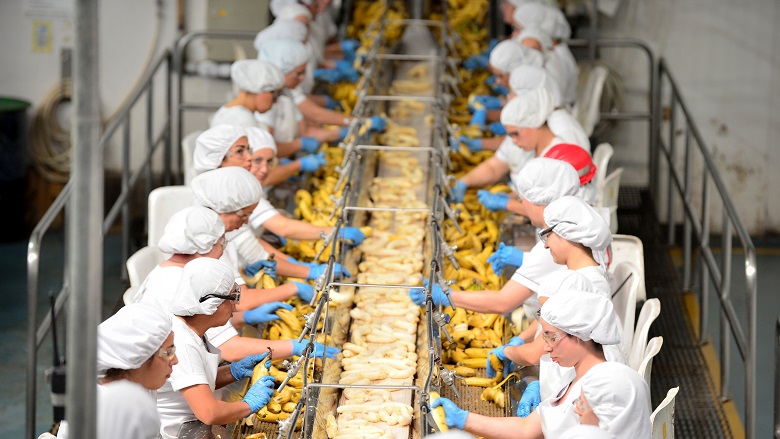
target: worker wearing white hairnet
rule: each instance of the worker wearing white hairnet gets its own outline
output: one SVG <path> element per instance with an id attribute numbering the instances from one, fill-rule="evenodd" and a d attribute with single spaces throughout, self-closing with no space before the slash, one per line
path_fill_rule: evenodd
<path id="1" fill-rule="evenodd" d="M 231 383 L 251 376 L 255 365 L 266 360 L 267 353 L 250 355 L 229 365 L 219 366 L 221 352 L 204 337 L 207 329 L 224 325 L 230 318 L 241 298 L 241 289 L 234 281 L 233 270 L 226 263 L 210 258 L 198 258 L 187 263 L 183 270 L 181 280 L 169 306 L 169 311 L 174 314 L 173 327 L 179 360 L 165 384 L 157 393 L 157 406 L 161 422 L 160 434 L 165 439 L 178 438 L 182 425 L 188 423 L 214 425 L 223 425 L 239 420 L 260 409 L 268 403 L 273 395 L 275 380 L 271 377 L 263 377 L 249 389 L 241 402 L 224 402 L 214 397 L 214 390 Z"/>
<path id="2" fill-rule="evenodd" d="M 298 20 L 290 19 L 285 20 L 277 20 L 267 27 L 258 33 L 254 40 L 254 47 L 259 51 L 264 44 L 272 41 L 283 40 L 292 40 L 304 44 L 308 37 L 308 29 L 307 25 Z"/>
<path id="3" fill-rule="evenodd" d="M 305 5 L 307 7 L 312 6 L 315 2 L 315 0 L 300 0 L 302 1 L 294 0 L 271 0 L 269 6 L 270 11 L 276 19 L 281 15 L 284 8 L 290 5 L 297 4 Z"/>
<path id="4" fill-rule="evenodd" d="M 650 409 L 648 405 L 649 397 L 649 391 L 646 381 L 633 369 L 625 365 L 612 362 L 597 364 L 583 377 L 582 390 L 579 401 L 575 404 L 575 411 L 580 418 L 580 423 L 594 425 L 605 431 L 609 432 L 621 439 L 647 438 L 651 437 Z"/>
<path id="5" fill-rule="evenodd" d="M 223 124 L 235 125 L 245 127 L 254 127 L 259 125 L 254 116 L 255 112 L 266 112 L 271 108 L 275 100 L 284 88 L 284 77 L 281 71 L 271 63 L 255 60 L 238 60 L 231 65 L 231 78 L 234 88 L 238 90 L 235 98 L 217 110 L 210 122 L 211 127 Z"/>
<path id="6" fill-rule="evenodd" d="M 97 327 L 97 370 L 99 378 L 97 389 L 97 437 L 125 439 L 153 439 L 159 436 L 160 421 L 154 396 L 150 393 L 158 390 L 165 382 L 177 360 L 170 313 L 156 306 L 147 304 L 132 304 L 122 308 Z M 66 419 L 61 424 L 56 438 L 66 439 L 70 436 Z"/>
<path id="7" fill-rule="evenodd" d="M 518 408 L 531 413 L 524 417 L 508 417 L 496 418 L 468 412 L 446 398 L 437 399 L 431 406 L 444 408 L 448 426 L 465 430 L 475 435 L 503 439 L 557 437 L 569 428 L 579 423 L 572 403 L 579 398 L 583 380 L 597 365 L 606 362 L 601 346 L 618 343 L 621 335 L 621 326 L 610 300 L 599 295 L 581 291 L 564 291 L 549 299 L 541 310 L 542 337 L 545 343 L 546 357 L 556 361 L 542 361 L 540 369 L 540 384 L 529 383 Z M 528 394 L 534 393 L 538 396 L 539 385 L 542 389 L 541 400 L 529 401 Z M 536 404 L 537 408 L 532 413 L 528 408 Z"/>
<path id="8" fill-rule="evenodd" d="M 573 166 L 577 172 L 580 180 L 580 187 L 577 196 L 589 204 L 594 205 L 598 196 L 598 190 L 597 186 L 593 180 L 596 174 L 597 170 L 595 163 L 593 163 L 591 155 L 579 145 L 564 143 L 553 146 L 545 153 L 544 157 L 565 161 Z M 607 220 L 610 214 L 606 212 Z"/>
<path id="9" fill-rule="evenodd" d="M 225 161 L 234 162 L 249 171 L 250 165 L 250 153 L 248 147 L 248 141 L 245 129 L 235 125 L 218 125 L 203 132 L 196 139 L 193 160 L 194 170 L 197 175 L 220 167 Z"/>
<path id="10" fill-rule="evenodd" d="M 543 66 L 543 56 L 538 52 L 526 48 L 514 40 L 506 40 L 499 43 L 490 53 L 488 68 L 496 78 L 496 83 L 501 85 L 508 86 L 508 81 L 509 73 L 515 68 L 521 65 L 530 65 Z"/>
<path id="11" fill-rule="evenodd" d="M 532 49 L 542 54 L 544 59 L 543 67 L 556 82 L 559 86 L 563 97 L 564 106 L 569 109 L 576 98 L 576 90 L 578 78 L 576 75 L 567 75 L 566 70 L 562 62 L 557 53 L 553 49 L 553 42 L 549 35 L 539 28 L 535 26 L 530 26 L 523 29 L 515 38 L 518 41 L 524 46 Z"/>
<path id="12" fill-rule="evenodd" d="M 543 3 L 545 0 L 502 0 L 500 7 L 502 18 L 504 23 L 510 25 L 515 25 L 513 17 L 515 9 L 525 4 L 530 3 Z"/>

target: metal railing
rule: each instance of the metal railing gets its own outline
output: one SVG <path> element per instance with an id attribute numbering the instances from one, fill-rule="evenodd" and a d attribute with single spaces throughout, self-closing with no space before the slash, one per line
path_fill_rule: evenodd
<path id="1" fill-rule="evenodd" d="M 105 148 L 121 128 L 121 155 L 122 159 L 121 182 L 121 192 L 103 221 L 103 235 L 121 216 L 122 230 L 122 260 L 127 260 L 129 255 L 130 229 L 130 201 L 134 190 L 140 179 L 144 180 L 146 198 L 152 189 L 153 179 L 153 156 L 163 146 L 163 184 L 171 184 L 171 116 L 173 112 L 171 86 L 173 59 L 171 50 L 166 50 L 153 63 L 126 104 L 109 124 L 100 139 L 99 147 Z M 71 179 L 64 187 L 34 229 L 28 242 L 27 259 L 27 292 L 28 296 L 27 315 L 27 338 L 26 415 L 26 438 L 35 437 L 38 350 L 51 328 L 51 313 L 47 312 L 42 321 L 38 324 L 38 291 L 39 287 L 41 246 L 43 238 L 58 215 L 63 211 L 71 196 L 73 183 Z M 144 158 L 137 169 L 131 170 L 131 113 L 145 96 L 146 111 L 145 150 Z M 162 127 L 155 134 L 153 122 L 155 118 L 154 107 L 154 82 L 160 71 L 164 71 L 165 113 Z M 63 269 L 63 284 L 56 297 L 54 311 L 55 317 L 67 301 L 69 292 L 67 274 L 69 270 Z M 67 266 L 68 261 L 63 258 L 63 266 Z"/>
<path id="2" fill-rule="evenodd" d="M 661 121 L 662 110 L 668 121 L 664 126 L 659 125 L 653 154 L 666 161 L 668 244 L 674 246 L 676 234 L 677 205 L 683 205 L 683 254 L 684 260 L 683 289 L 691 290 L 693 264 L 692 257 L 693 237 L 698 241 L 698 264 L 700 284 L 699 302 L 700 308 L 699 335 L 701 343 L 706 343 L 708 336 L 710 281 L 715 285 L 721 310 L 720 327 L 720 387 L 722 400 L 730 400 L 730 341 L 732 336 L 744 363 L 745 375 L 745 425 L 747 437 L 755 437 L 756 405 L 756 346 L 757 316 L 756 312 L 757 272 L 755 247 L 742 222 L 713 160 L 710 151 L 694 121 L 688 106 L 682 96 L 680 90 L 665 61 L 661 59 L 658 66 L 658 86 L 655 99 L 657 121 Z M 737 237 L 744 253 L 744 270 L 746 286 L 747 327 L 743 328 L 743 320 L 738 317 L 730 295 L 731 291 L 733 234 Z M 722 206 L 721 261 L 716 260 L 710 241 L 712 206 L 712 187 Z M 699 184 L 701 206 L 695 206 L 694 192 Z M 679 135 L 684 136 L 683 151 L 678 151 L 677 146 Z M 677 165 L 682 154 L 682 171 Z M 650 182 L 660 184 L 663 180 L 659 178 Z M 654 175 L 661 177 L 657 167 Z M 655 188 L 655 193 L 660 195 L 660 189 Z M 698 181 L 693 180 L 699 171 Z M 699 169 L 694 169 L 695 160 Z"/>

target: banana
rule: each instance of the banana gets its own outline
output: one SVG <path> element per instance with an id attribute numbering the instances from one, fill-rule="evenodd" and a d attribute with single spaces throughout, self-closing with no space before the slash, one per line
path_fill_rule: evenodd
<path id="1" fill-rule="evenodd" d="M 468 377 L 463 379 L 467 385 L 477 387 L 492 387 L 496 384 L 496 380 L 494 379 L 479 377 Z M 484 362 L 483 365 L 484 367 Z"/>
<path id="2" fill-rule="evenodd" d="M 446 416 L 445 411 L 443 407 L 440 406 L 435 408 L 431 411 L 433 418 L 440 432 L 445 432 L 449 430 L 446 421 Z M 440 396 L 438 392 L 433 391 L 429 393 L 430 400 L 430 404 L 437 400 Z"/>

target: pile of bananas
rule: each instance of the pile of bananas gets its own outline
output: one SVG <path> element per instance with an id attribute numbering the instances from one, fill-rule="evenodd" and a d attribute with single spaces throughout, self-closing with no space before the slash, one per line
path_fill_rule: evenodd
<path id="1" fill-rule="evenodd" d="M 387 1 L 364 0 L 358 0 L 355 5 L 351 21 L 347 28 L 349 38 L 361 39 L 361 45 L 368 48 L 373 42 L 375 35 L 366 34 L 366 30 L 372 23 L 377 22 L 384 16 L 389 20 L 395 20 L 407 18 L 403 1 L 394 1 L 391 7 L 387 7 Z M 401 38 L 403 31 L 403 25 L 399 23 L 389 23 L 385 30 L 384 37 L 387 42 L 387 46 L 391 46 Z"/>

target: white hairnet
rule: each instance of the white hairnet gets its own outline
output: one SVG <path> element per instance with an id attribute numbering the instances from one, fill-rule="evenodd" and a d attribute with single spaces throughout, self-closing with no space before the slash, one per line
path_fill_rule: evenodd
<path id="1" fill-rule="evenodd" d="M 531 3 L 539 3 L 543 1 L 544 0 L 505 0 L 507 1 L 513 5 L 514 7 L 518 7 L 524 4 Z"/>
<path id="2" fill-rule="evenodd" d="M 281 70 L 284 74 L 288 74 L 300 66 L 307 63 L 310 57 L 309 51 L 302 43 L 291 40 L 279 40 L 271 44 L 264 44 L 258 51 L 258 59 L 264 61 L 268 61 Z"/>
<path id="3" fill-rule="evenodd" d="M 200 299 L 209 294 L 227 295 L 231 293 L 235 280 L 234 271 L 228 264 L 218 259 L 204 257 L 193 259 L 185 265 L 182 271 L 182 276 L 177 289 L 169 305 L 169 311 L 177 316 L 206 315 L 213 315 L 225 299 L 209 298 L 201 303 Z"/>
<path id="4" fill-rule="evenodd" d="M 236 86 L 240 89 L 252 93 L 258 93 L 271 92 L 277 90 L 282 89 L 284 85 L 284 75 L 276 66 L 269 62 L 257 60 L 246 59 L 234 62 L 231 66 L 231 79 Z"/>
<path id="5" fill-rule="evenodd" d="M 299 3 L 288 3 L 281 8 L 278 12 L 278 14 L 274 14 L 277 20 L 285 20 L 294 19 L 301 16 L 306 17 L 309 21 L 313 18 L 310 10 L 305 6 Z"/>
<path id="6" fill-rule="evenodd" d="M 533 39 L 539 42 L 541 48 L 542 54 L 546 54 L 552 47 L 552 40 L 548 33 L 537 27 L 533 26 L 528 26 L 530 27 L 525 27 L 515 39 L 522 44 L 523 41 L 527 39 Z"/>
<path id="7" fill-rule="evenodd" d="M 564 196 L 576 194 L 579 188 L 579 178 L 574 167 L 564 161 L 546 158 L 534 158 L 527 163 L 513 182 L 518 194 L 533 204 L 540 206 L 547 206 L 552 202 Z"/>
<path id="8" fill-rule="evenodd" d="M 615 435 L 603 430 L 596 426 L 585 424 L 579 424 L 564 431 L 560 437 L 560 439 L 616 439 Z"/>
<path id="9" fill-rule="evenodd" d="M 543 88 L 547 90 L 552 97 L 553 107 L 560 107 L 562 101 L 560 88 L 558 84 L 547 72 L 543 67 L 531 65 L 521 65 L 510 71 L 509 84 L 512 91 L 519 96 L 536 89 Z"/>
<path id="10" fill-rule="evenodd" d="M 513 20 L 523 29 L 534 26 L 540 28 L 550 36 L 555 28 L 555 21 L 554 17 L 557 9 L 562 15 L 562 11 L 546 4 L 538 3 L 526 3 L 517 7 L 513 14 Z"/>
<path id="11" fill-rule="evenodd" d="M 561 291 L 549 298 L 541 308 L 541 318 L 554 327 L 579 338 L 584 341 L 592 340 L 600 345 L 612 345 L 620 343 L 622 338 L 621 324 L 610 299 L 598 294 L 575 290 Z"/>
<path id="12" fill-rule="evenodd" d="M 262 188 L 256 177 L 244 168 L 233 166 L 213 170 L 196 176 L 190 183 L 196 202 L 219 213 L 227 213 L 234 212 L 252 205 L 258 202 L 263 194 Z"/>
<path id="13" fill-rule="evenodd" d="M 264 129 L 256 127 L 247 128 L 247 134 L 250 148 L 253 153 L 263 149 L 272 149 L 275 157 L 277 151 L 277 147 L 274 139 L 271 133 Z"/>
<path id="14" fill-rule="evenodd" d="M 545 124 L 548 118 L 555 108 L 552 95 L 545 89 L 539 88 L 512 99 L 503 108 L 499 117 L 502 125 L 509 125 L 521 128 L 540 128 Z"/>
<path id="15" fill-rule="evenodd" d="M 165 226 L 163 234 L 158 243 L 158 249 L 164 253 L 173 254 L 182 254 L 191 255 L 209 253 L 225 232 L 225 226 L 219 215 L 212 210 L 201 206 L 190 206 L 174 214 Z"/>
<path id="16" fill-rule="evenodd" d="M 518 41 L 510 40 L 501 41 L 490 53 L 489 58 L 489 64 L 495 68 L 503 72 L 508 73 L 516 67 L 520 65 L 526 64 L 542 66 L 543 62 L 543 58 L 539 52 L 521 45 Z"/>
<path id="17" fill-rule="evenodd" d="M 549 34 L 554 40 L 567 41 L 571 36 L 571 27 L 565 15 L 562 11 L 558 10 L 559 13 L 553 14 L 555 23 L 554 28 Z"/>
<path id="18" fill-rule="evenodd" d="M 650 437 L 651 433 L 650 414 L 648 388 L 646 382 L 637 372 L 627 365 L 615 362 L 605 362 L 592 367 L 582 378 L 582 392 L 591 408 L 599 420 L 599 427 L 616 435 L 635 438 Z"/>
<path id="19" fill-rule="evenodd" d="M 97 355 L 97 371 L 99 375 L 105 375 L 106 370 L 113 369 L 131 370 L 138 368 L 158 351 L 171 332 L 172 322 L 170 314 L 158 306 L 148 303 L 136 303 L 125 306 L 98 326 Z"/>
<path id="20" fill-rule="evenodd" d="M 254 41 L 254 47 L 259 51 L 262 46 L 270 41 L 285 40 L 291 40 L 303 43 L 308 35 L 308 29 L 306 25 L 296 20 L 287 19 L 285 20 L 278 20 L 258 33 Z"/>
<path id="21" fill-rule="evenodd" d="M 203 132 L 197 137 L 194 151 L 193 164 L 195 173 L 198 174 L 219 168 L 225 156 L 235 142 L 246 135 L 244 128 L 233 125 L 218 125 Z"/>
<path id="22" fill-rule="evenodd" d="M 311 5 L 314 0 L 303 0 L 299 1 L 295 0 L 271 0 L 269 7 L 271 12 L 275 18 L 279 16 L 284 8 L 290 5 L 296 4 L 300 4 Z"/>
<path id="23" fill-rule="evenodd" d="M 596 210 L 579 197 L 573 196 L 565 196 L 549 203 L 544 210 L 544 220 L 548 227 L 554 227 L 554 231 L 557 235 L 566 240 L 579 243 L 596 251 L 605 249 L 612 241 L 612 236 L 608 224 Z"/>

